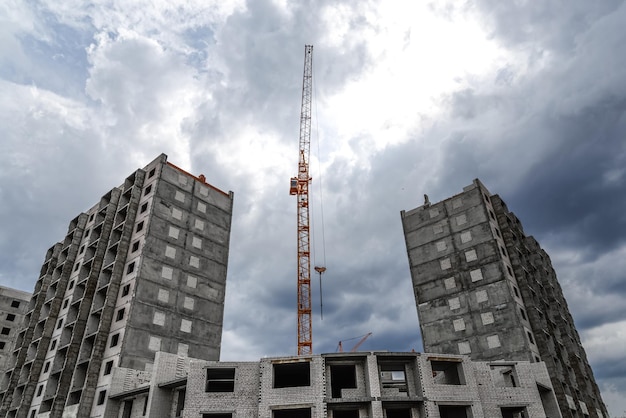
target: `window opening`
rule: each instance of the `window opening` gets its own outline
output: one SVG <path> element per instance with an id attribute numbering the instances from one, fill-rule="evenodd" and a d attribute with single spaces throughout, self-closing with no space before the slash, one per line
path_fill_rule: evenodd
<path id="1" fill-rule="evenodd" d="M 526 412 L 526 408 L 524 407 L 502 407 L 501 409 L 502 417 L 505 418 L 527 418 L 528 416 Z"/>
<path id="2" fill-rule="evenodd" d="M 122 418 L 131 418 L 132 414 L 133 402 L 132 398 L 131 400 L 124 401 L 122 414 Z"/>
<path id="3" fill-rule="evenodd" d="M 114 347 L 118 345 L 119 341 L 119 337 L 120 335 L 119 333 L 112 336 L 111 339 L 110 347 Z"/>
<path id="4" fill-rule="evenodd" d="M 460 362 L 452 361 L 430 360 L 434 382 L 437 384 L 454 385 L 460 385 L 464 384 L 463 381 L 460 368 L 461 364 Z"/>
<path id="5" fill-rule="evenodd" d="M 273 418 L 311 418 L 311 408 L 299 408 L 297 409 L 289 409 L 273 410 Z"/>
<path id="6" fill-rule="evenodd" d="M 359 418 L 359 410 L 357 409 L 351 409 L 349 410 L 333 410 L 332 415 L 333 418 Z"/>
<path id="7" fill-rule="evenodd" d="M 143 204 L 140 209 L 140 213 L 142 213 L 142 214 L 146 212 L 148 208 L 148 204 L 147 202 Z"/>
<path id="8" fill-rule="evenodd" d="M 49 361 L 45 363 L 43 373 L 47 373 L 49 369 L 50 365 L 50 361 Z"/>
<path id="9" fill-rule="evenodd" d="M 503 387 L 518 387 L 518 381 L 514 365 L 491 365 L 490 367 L 493 381 L 496 386 Z"/>
<path id="10" fill-rule="evenodd" d="M 106 390 L 103 390 L 99 392 L 98 398 L 97 405 L 101 405 L 104 404 L 106 397 Z"/>
<path id="11" fill-rule="evenodd" d="M 131 252 L 136 252 L 139 248 L 139 241 L 137 241 L 132 244 Z"/>
<path id="12" fill-rule="evenodd" d="M 155 174 L 156 170 L 156 168 L 153 168 L 149 171 L 148 178 L 152 178 Z"/>
<path id="13" fill-rule="evenodd" d="M 182 389 L 178 391 L 178 392 L 175 417 L 180 417 L 182 416 L 182 412 L 184 409 L 185 403 L 186 389 Z"/>
<path id="14" fill-rule="evenodd" d="M 294 363 L 280 363 L 274 364 L 273 370 L 274 372 L 274 388 L 296 387 L 303 386 L 310 386 L 310 362 L 296 362 Z"/>
<path id="15" fill-rule="evenodd" d="M 144 196 L 148 195 L 152 190 L 152 185 L 147 186 L 144 192 Z"/>
<path id="16" fill-rule="evenodd" d="M 14 321 L 16 317 L 15 314 L 7 314 L 6 319 L 8 321 L 12 322 Z"/>
<path id="17" fill-rule="evenodd" d="M 6 327 L 3 327 L 0 333 L 3 335 L 9 335 L 10 333 L 10 328 Z"/>
<path id="18" fill-rule="evenodd" d="M 408 390 L 405 369 L 405 364 L 392 364 L 380 364 L 380 372 L 381 384 L 383 389 L 394 389 L 401 393 L 408 395 Z"/>
<path id="19" fill-rule="evenodd" d="M 19 308 L 20 304 L 20 302 L 16 300 L 13 300 L 11 304 L 11 307 L 14 308 Z"/>
<path id="20" fill-rule="evenodd" d="M 330 365 L 331 387 L 332 398 L 342 398 L 342 389 L 349 389 L 357 387 L 356 380 L 356 367 L 353 365 Z"/>
<path id="21" fill-rule="evenodd" d="M 385 408 L 385 412 L 386 418 L 411 418 L 411 412 L 410 408 Z"/>
<path id="22" fill-rule="evenodd" d="M 108 375 L 111 373 L 113 365 L 113 360 L 106 362 L 104 370 L 103 375 Z"/>
<path id="23" fill-rule="evenodd" d="M 125 308 L 121 308 L 123 309 L 118 310 L 116 317 L 116 322 L 122 320 L 124 317 L 125 312 Z"/>
<path id="24" fill-rule="evenodd" d="M 127 296 L 129 294 L 130 288 L 130 284 L 128 284 L 124 286 L 122 290 L 122 297 Z"/>
<path id="25" fill-rule="evenodd" d="M 133 272 L 135 268 L 135 262 L 132 262 L 132 263 L 128 265 L 127 270 L 127 274 L 129 274 Z"/>
<path id="26" fill-rule="evenodd" d="M 459 406 L 439 405 L 440 418 L 469 418 L 468 410 L 468 406 Z"/>
<path id="27" fill-rule="evenodd" d="M 137 224 L 136 231 L 137 232 L 141 231 L 143 229 L 144 225 L 144 221 L 141 221 L 141 222 Z"/>
<path id="28" fill-rule="evenodd" d="M 205 392 L 234 392 L 235 368 L 211 368 L 207 370 L 207 374 Z"/>

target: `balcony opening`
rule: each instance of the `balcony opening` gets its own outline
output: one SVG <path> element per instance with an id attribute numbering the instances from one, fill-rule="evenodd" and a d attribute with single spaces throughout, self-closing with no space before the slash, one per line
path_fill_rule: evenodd
<path id="1" fill-rule="evenodd" d="M 355 365 L 330 365 L 331 383 L 331 394 L 332 398 L 342 398 L 342 389 L 351 389 L 357 387 L 356 380 L 356 369 Z"/>
<path id="2" fill-rule="evenodd" d="M 310 362 L 295 362 L 293 363 L 280 363 L 274 364 L 273 370 L 274 372 L 274 381 L 273 387 L 278 388 L 310 386 Z M 294 414 L 294 418 L 300 417 L 300 415 L 296 416 Z M 310 415 L 310 408 L 309 410 L 309 417 Z"/>

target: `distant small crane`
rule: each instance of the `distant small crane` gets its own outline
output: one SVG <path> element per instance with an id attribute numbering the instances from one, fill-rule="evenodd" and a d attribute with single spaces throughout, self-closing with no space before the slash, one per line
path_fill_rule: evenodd
<path id="1" fill-rule="evenodd" d="M 357 339 L 357 338 L 361 338 L 352 348 L 349 352 L 356 352 L 359 347 L 364 343 L 366 339 L 372 335 L 372 331 L 362 336 L 359 336 L 340 341 L 339 341 L 337 349 L 338 352 L 344 352 L 343 347 L 343 342 L 345 342 Z"/>

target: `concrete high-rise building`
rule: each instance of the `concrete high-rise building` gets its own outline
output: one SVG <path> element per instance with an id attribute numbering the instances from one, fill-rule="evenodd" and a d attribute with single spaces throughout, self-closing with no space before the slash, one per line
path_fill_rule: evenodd
<path id="1" fill-rule="evenodd" d="M 492 195 L 478 179 L 459 194 L 432 205 L 426 196 L 424 205 L 401 214 L 418 313 L 425 351 L 438 353 L 465 354 L 476 360 L 523 360 L 546 363 L 563 417 L 609 417 L 549 257 L 533 237 L 525 235 L 520 222 L 498 195 Z"/>
<path id="2" fill-rule="evenodd" d="M 156 351 L 160 351 L 209 360 L 219 360 L 233 197 L 206 183 L 204 176 L 194 176 L 167 162 L 167 156 L 161 155 L 143 169 L 136 170 L 119 186 L 106 193 L 95 206 L 71 220 L 65 238 L 48 250 L 27 309 L 23 327 L 18 335 L 12 361 L 15 366 L 5 374 L 0 387 L 2 394 L 0 417 L 36 418 L 87 417 L 118 417 L 119 402 L 109 396 L 113 368 L 120 367 L 136 370 L 138 374 L 152 369 Z"/>
<path id="3" fill-rule="evenodd" d="M 32 295 L 29 293 L 18 290 L 0 286 L 0 376 L 2 376 L 11 365 L 12 358 L 11 354 L 14 350 L 15 341 L 23 322 L 27 307 Z"/>

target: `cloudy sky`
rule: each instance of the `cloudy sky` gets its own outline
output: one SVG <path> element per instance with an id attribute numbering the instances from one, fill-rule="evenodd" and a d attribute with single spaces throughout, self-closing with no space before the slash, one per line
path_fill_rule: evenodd
<path id="1" fill-rule="evenodd" d="M 335 352 L 337 342 L 372 332 L 362 349 L 422 350 L 399 212 L 421 205 L 426 192 L 434 202 L 452 196 L 478 177 L 494 193 L 499 193 L 551 256 L 607 404 L 614 416 L 626 410 L 626 103 L 626 5 L 623 1 L 549 0 L 538 2 L 506 2 L 491 0 L 438 2 L 242 0 L 238 1 L 3 0 L 0 4 L 0 264 L 0 284 L 31 291 L 47 248 L 63 237 L 70 219 L 93 205 L 101 195 L 163 152 L 174 163 L 235 194 L 222 359 L 241 360 L 296 353 L 296 202 L 288 193 L 289 178 L 296 173 L 304 44 L 314 44 L 314 100 L 311 162 L 315 265 L 324 264 L 324 320 L 319 317 L 319 290 L 314 276 L 314 352 Z"/>

